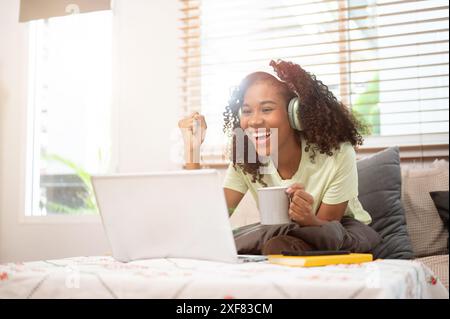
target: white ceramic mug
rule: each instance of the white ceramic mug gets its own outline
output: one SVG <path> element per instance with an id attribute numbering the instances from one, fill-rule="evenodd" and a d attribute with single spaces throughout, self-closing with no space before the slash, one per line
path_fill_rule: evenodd
<path id="1" fill-rule="evenodd" d="M 285 192 L 288 187 L 280 186 L 282 187 L 267 187 L 258 189 L 259 208 L 261 223 L 263 225 L 267 225 L 284 224 L 290 222 L 289 213 L 288 215 L 289 205 L 289 197 Z"/>

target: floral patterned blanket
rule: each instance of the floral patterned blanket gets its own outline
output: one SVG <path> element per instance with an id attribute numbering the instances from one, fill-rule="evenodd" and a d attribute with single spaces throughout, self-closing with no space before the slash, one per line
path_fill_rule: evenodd
<path id="1" fill-rule="evenodd" d="M 266 262 L 231 264 L 196 260 L 167 258 L 138 261 L 127 263 L 116 262 L 112 257 L 97 256 L 95 257 L 81 257 L 22 263 L 14 263 L 0 264 L 0 298 L 231 298 L 449 298 L 449 292 L 427 267 L 417 261 L 395 260 L 378 260 L 369 263 L 308 268 L 298 268 L 275 265 Z"/>

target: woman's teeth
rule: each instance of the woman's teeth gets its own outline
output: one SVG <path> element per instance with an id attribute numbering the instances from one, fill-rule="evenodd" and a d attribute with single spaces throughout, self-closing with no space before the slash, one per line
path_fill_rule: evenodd
<path id="1" fill-rule="evenodd" d="M 258 144 L 261 143 L 265 143 L 269 138 L 271 134 L 270 135 L 270 131 L 269 133 L 259 133 L 254 135 L 254 137 L 256 141 Z"/>

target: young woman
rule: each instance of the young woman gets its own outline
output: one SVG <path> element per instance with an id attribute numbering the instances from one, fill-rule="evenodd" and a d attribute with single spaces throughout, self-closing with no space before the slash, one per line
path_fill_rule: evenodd
<path id="1" fill-rule="evenodd" d="M 355 252 L 369 252 L 380 242 L 380 236 L 368 226 L 372 218 L 363 208 L 358 199 L 358 181 L 354 148 L 362 144 L 361 125 L 345 105 L 337 100 L 327 86 L 296 64 L 284 61 L 270 62 L 279 78 L 264 72 L 255 72 L 245 77 L 238 88 L 233 92 L 224 113 L 224 131 L 233 141 L 232 161 L 227 171 L 224 183 L 224 190 L 228 208 L 231 214 L 249 189 L 257 203 L 257 188 L 271 186 L 288 186 L 287 192 L 291 199 L 289 208 L 290 224 L 277 226 L 264 226 L 257 224 L 243 227 L 234 234 L 239 253 L 266 254 L 280 253 L 285 250 L 293 251 L 304 250 L 349 250 Z M 274 152 L 271 148 L 270 135 L 274 128 L 277 132 L 277 166 L 268 173 L 263 173 L 260 157 L 250 161 L 252 151 L 262 158 Z M 243 157 L 236 148 L 235 129 L 242 129 L 247 133 Z M 194 120 L 200 120 L 206 130 L 206 123 L 203 116 L 197 113 L 184 120 L 185 126 L 191 127 Z M 298 111 L 289 118 L 288 105 L 294 97 L 298 98 Z M 269 161 L 269 166 L 275 167 L 273 161 Z"/>

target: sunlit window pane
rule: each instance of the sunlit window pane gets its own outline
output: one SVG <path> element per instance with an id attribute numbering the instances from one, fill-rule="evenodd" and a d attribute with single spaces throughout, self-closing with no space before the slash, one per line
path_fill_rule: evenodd
<path id="1" fill-rule="evenodd" d="M 111 56 L 112 16 L 110 10 L 92 13 L 75 15 L 31 22 L 29 27 L 30 41 L 30 71 L 29 102 L 31 118 L 30 123 L 30 146 L 33 179 L 30 183 L 29 199 L 31 203 L 27 213 L 33 215 L 97 213 L 90 177 L 93 173 L 103 173 L 108 172 L 111 154 Z"/>

